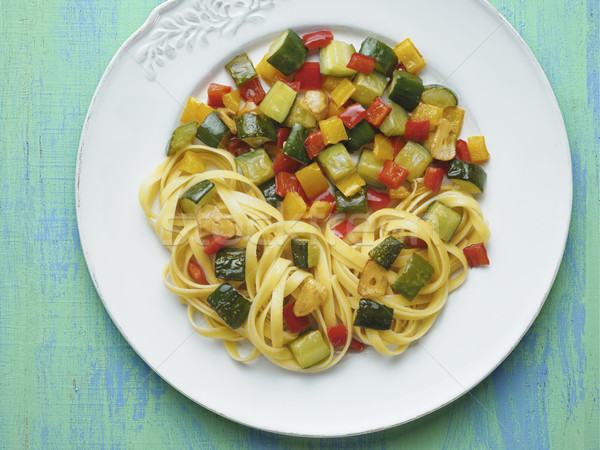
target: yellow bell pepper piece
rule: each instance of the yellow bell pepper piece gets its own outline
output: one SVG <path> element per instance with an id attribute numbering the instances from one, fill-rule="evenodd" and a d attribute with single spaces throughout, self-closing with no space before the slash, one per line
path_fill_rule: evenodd
<path id="1" fill-rule="evenodd" d="M 356 88 L 352 82 L 345 78 L 342 82 L 341 81 L 330 94 L 333 101 L 340 107 L 344 105 L 350 98 L 356 90 Z"/>
<path id="2" fill-rule="evenodd" d="M 323 137 L 324 145 L 334 144 L 339 142 L 343 140 L 348 140 L 348 136 L 342 120 L 336 116 L 318 122 Z"/>
<path id="3" fill-rule="evenodd" d="M 301 196 L 296 192 L 288 192 L 285 197 L 282 203 L 282 211 L 284 220 L 298 220 L 304 216 L 306 212 L 307 206 L 305 202 Z"/>
<path id="4" fill-rule="evenodd" d="M 278 79 L 289 79 L 285 75 L 273 66 L 267 61 L 268 56 L 268 52 L 262 59 L 255 67 L 256 71 L 263 80 L 271 87 Z"/>
<path id="5" fill-rule="evenodd" d="M 333 211 L 334 203 L 330 202 L 320 201 L 314 201 L 311 205 L 307 213 L 304 218 L 306 219 L 319 220 L 324 220 L 328 219 L 332 211 Z"/>
<path id="6" fill-rule="evenodd" d="M 335 185 L 346 197 L 350 197 L 360 191 L 362 187 L 366 184 L 362 178 L 357 172 L 353 172 L 343 180 Z"/>
<path id="7" fill-rule="evenodd" d="M 415 74 L 421 71 L 426 65 L 426 63 L 423 57 L 408 37 L 405 40 L 396 45 L 393 49 L 399 59 L 404 65 L 408 72 Z"/>
<path id="8" fill-rule="evenodd" d="M 481 163 L 485 162 L 489 160 L 490 155 L 487 149 L 484 136 L 472 136 L 468 138 L 467 142 L 469 153 L 471 157 L 471 162 L 476 163 Z"/>
<path id="9" fill-rule="evenodd" d="M 324 76 L 322 82 L 322 89 L 326 92 L 330 94 L 331 94 L 336 87 L 345 80 L 350 80 L 346 78 L 342 78 L 334 77 Z"/>
<path id="10" fill-rule="evenodd" d="M 296 176 L 307 196 L 311 200 L 326 190 L 330 187 L 329 182 L 322 172 L 318 164 L 315 162 L 296 172 Z"/>
<path id="11" fill-rule="evenodd" d="M 394 160 L 393 147 L 392 140 L 388 138 L 382 134 L 377 133 L 374 138 L 373 157 L 378 160 Z"/>
<path id="12" fill-rule="evenodd" d="M 326 117 L 327 118 L 338 116 L 344 109 L 343 107 L 339 107 L 335 102 L 331 101 L 330 103 L 329 101 Z"/>
<path id="13" fill-rule="evenodd" d="M 462 129 L 465 114 L 465 110 L 457 106 L 449 106 L 444 108 L 442 117 L 450 122 L 451 128 L 453 133 L 457 136 L 459 136 Z"/>
<path id="14" fill-rule="evenodd" d="M 192 151 L 186 151 L 183 157 L 180 161 L 178 165 L 178 169 L 185 172 L 192 174 L 203 172 L 205 168 L 203 161 L 201 156 L 196 153 Z"/>
<path id="15" fill-rule="evenodd" d="M 235 89 L 226 94 L 224 94 L 222 98 L 225 107 L 229 112 L 233 114 L 237 114 L 241 103 L 241 95 L 239 90 Z"/>
<path id="16" fill-rule="evenodd" d="M 197 99 L 193 97 L 189 97 L 181 117 L 180 120 L 181 123 L 186 123 L 194 121 L 201 124 L 205 119 L 214 109 L 206 104 L 201 102 Z"/>
<path id="17" fill-rule="evenodd" d="M 444 109 L 437 106 L 428 104 L 421 102 L 415 109 L 412 114 L 411 120 L 429 120 L 430 124 L 430 129 L 438 125 L 443 116 Z"/>

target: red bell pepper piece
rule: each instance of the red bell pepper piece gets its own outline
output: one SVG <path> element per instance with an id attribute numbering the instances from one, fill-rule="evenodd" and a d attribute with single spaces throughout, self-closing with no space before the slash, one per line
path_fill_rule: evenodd
<path id="1" fill-rule="evenodd" d="M 375 127 L 379 127 L 387 115 L 391 112 L 391 108 L 378 97 L 376 97 L 367 109 L 366 120 Z"/>
<path id="2" fill-rule="evenodd" d="M 428 248 L 427 243 L 423 240 L 419 238 L 412 236 L 408 237 L 406 237 L 403 242 L 405 246 L 405 248 L 409 249 L 416 248 Z"/>
<path id="3" fill-rule="evenodd" d="M 338 116 L 342 121 L 347 128 L 351 129 L 366 117 L 367 113 L 363 106 L 359 103 L 355 103 L 343 110 Z"/>
<path id="4" fill-rule="evenodd" d="M 344 239 L 355 227 L 350 221 L 347 220 L 343 222 L 332 228 L 332 232 L 340 239 Z"/>
<path id="5" fill-rule="evenodd" d="M 426 168 L 423 184 L 424 186 L 430 189 L 437 194 L 441 187 L 442 182 L 444 175 L 444 171 L 442 168 L 430 167 L 432 166 Z"/>
<path id="6" fill-rule="evenodd" d="M 312 200 L 310 204 L 311 204 L 317 201 L 321 201 L 330 203 L 334 204 L 330 214 L 330 218 L 336 211 L 337 207 L 337 203 L 333 194 L 329 191 L 324 191 L 324 192 L 320 194 Z"/>
<path id="7" fill-rule="evenodd" d="M 350 344 L 350 348 L 355 349 L 353 350 L 361 351 L 364 349 L 365 345 L 365 344 L 361 342 L 354 338 L 353 337 Z"/>
<path id="8" fill-rule="evenodd" d="M 324 47 L 333 40 L 333 34 L 329 30 L 324 30 L 306 34 L 302 36 L 303 41 L 305 46 L 310 50 L 319 48 Z"/>
<path id="9" fill-rule="evenodd" d="M 305 62 L 295 73 L 294 79 L 296 82 L 300 82 L 300 89 L 307 90 L 316 90 L 321 89 L 322 85 L 322 81 L 323 77 L 320 71 L 320 64 L 317 62 Z"/>
<path id="10" fill-rule="evenodd" d="M 192 257 L 188 263 L 188 273 L 197 284 L 206 285 L 208 284 L 206 277 L 202 268 L 197 261 L 195 257 Z"/>
<path id="11" fill-rule="evenodd" d="M 346 326 L 342 324 L 343 325 L 339 325 L 332 327 L 327 328 L 327 334 L 330 341 L 333 347 L 336 348 L 345 345 L 348 336 L 348 332 Z"/>
<path id="12" fill-rule="evenodd" d="M 205 254 L 214 254 L 224 246 L 227 241 L 227 239 L 221 236 L 217 235 L 210 235 L 202 240 L 203 246 L 203 250 Z"/>
<path id="13" fill-rule="evenodd" d="M 305 141 L 304 146 L 306 150 L 309 157 L 313 160 L 325 147 L 325 146 L 321 130 L 318 129 L 309 134 L 309 135 Z"/>
<path id="14" fill-rule="evenodd" d="M 458 139 L 456 145 L 456 154 L 457 158 L 463 161 L 470 162 L 471 162 L 471 158 L 467 142 L 461 139 Z"/>
<path id="15" fill-rule="evenodd" d="M 240 92 L 241 96 L 245 101 L 249 101 L 254 102 L 257 106 L 262 101 L 266 94 L 264 90 L 260 81 L 259 77 L 254 77 L 239 87 Z"/>
<path id="16" fill-rule="evenodd" d="M 371 188 L 367 188 L 367 200 L 372 209 L 375 211 L 385 208 L 388 206 L 391 200 L 389 195 L 383 192 L 379 192 Z"/>
<path id="17" fill-rule="evenodd" d="M 293 81 L 282 80 L 285 84 L 292 88 L 293 90 L 297 92 L 300 90 L 301 84 L 299 81 Z"/>
<path id="18" fill-rule="evenodd" d="M 289 192 L 297 192 L 308 204 L 308 199 L 299 181 L 296 176 L 292 173 L 282 171 L 276 173 L 275 182 L 275 191 L 278 196 L 284 197 Z"/>
<path id="19" fill-rule="evenodd" d="M 273 162 L 273 171 L 277 173 L 278 172 L 285 172 L 294 173 L 302 167 L 302 163 L 295 160 L 282 153 L 277 156 Z"/>
<path id="20" fill-rule="evenodd" d="M 223 99 L 222 98 L 224 94 L 231 92 L 232 88 L 229 86 L 215 83 L 211 83 L 208 88 L 207 93 L 208 91 L 208 105 L 214 108 L 219 107 L 224 107 Z"/>
<path id="21" fill-rule="evenodd" d="M 346 67 L 360 72 L 368 75 L 373 71 L 375 66 L 376 59 L 369 56 L 358 53 L 353 53 Z"/>
<path id="22" fill-rule="evenodd" d="M 400 61 L 399 62 L 396 67 L 396 70 L 406 71 L 406 68 L 404 64 Z"/>
<path id="23" fill-rule="evenodd" d="M 430 124 L 430 120 L 408 120 L 405 126 L 404 139 L 411 141 L 422 141 L 426 140 L 429 136 Z"/>
<path id="24" fill-rule="evenodd" d="M 285 142 L 289 136 L 290 132 L 290 128 L 279 128 L 277 131 L 277 148 L 283 149 L 283 146 Z"/>
<path id="25" fill-rule="evenodd" d="M 392 139 L 393 152 L 394 158 L 400 152 L 405 145 L 406 145 L 407 141 L 403 136 L 397 136 Z"/>
<path id="26" fill-rule="evenodd" d="M 386 160 L 380 172 L 377 177 L 383 184 L 389 188 L 394 189 L 398 189 L 400 186 L 406 179 L 409 174 L 409 171 L 395 162 L 394 161 Z"/>
<path id="27" fill-rule="evenodd" d="M 234 156 L 238 156 L 245 153 L 250 152 L 251 148 L 245 141 L 241 140 L 234 136 L 230 137 L 225 145 L 227 151 L 228 151 Z"/>
<path id="28" fill-rule="evenodd" d="M 476 243 L 478 244 L 473 244 L 464 248 L 463 251 L 464 254 L 470 267 L 476 267 L 484 265 L 489 265 L 490 263 L 488 258 L 486 249 L 484 243 Z"/>
<path id="29" fill-rule="evenodd" d="M 291 333 L 296 333 L 301 331 L 308 326 L 311 322 L 309 316 L 303 316 L 299 317 L 294 314 L 293 309 L 295 302 L 289 304 L 283 308 L 283 318 L 288 328 Z"/>

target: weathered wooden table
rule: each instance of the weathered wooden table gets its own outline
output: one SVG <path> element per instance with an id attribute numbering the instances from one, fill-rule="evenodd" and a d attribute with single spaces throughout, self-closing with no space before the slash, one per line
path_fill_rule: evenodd
<path id="1" fill-rule="evenodd" d="M 597 448 L 599 440 L 599 186 L 598 181 L 600 134 L 600 8 L 598 0 L 492 0 L 492 4 L 507 18 L 531 48 L 545 70 L 562 109 L 570 141 L 573 165 L 574 200 L 570 234 L 559 275 L 540 315 L 519 346 L 496 371 L 470 393 L 437 412 L 412 423 L 383 432 L 344 439 L 323 440 L 286 437 L 247 428 L 217 416 L 185 398 L 156 376 L 126 343 L 106 313 L 90 279 L 80 246 L 75 213 L 74 177 L 79 138 L 87 108 L 105 67 L 124 40 L 141 25 L 158 0 L 27 0 L 19 1 L 0 1 L 0 81 L 3 91 L 0 100 L 0 254 L 0 445 L 9 448 L 128 447 L 263 448 Z M 553 184 L 541 176 L 551 196 Z"/>

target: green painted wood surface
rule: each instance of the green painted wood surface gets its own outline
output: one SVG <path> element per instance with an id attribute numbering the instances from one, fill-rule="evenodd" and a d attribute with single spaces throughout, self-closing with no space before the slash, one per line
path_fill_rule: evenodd
<path id="1" fill-rule="evenodd" d="M 146 366 L 123 339 L 107 315 L 91 283 L 81 251 L 75 218 L 74 181 L 77 148 L 84 117 L 96 86 L 108 62 L 124 40 L 141 25 L 158 0 L 27 0 L 19 1 L 0 1 L 0 80 L 3 89 L 0 99 L 0 249 L 3 263 L 0 268 L 0 446 L 7 448 L 154 448 L 159 447 L 232 448 L 597 448 L 599 440 L 599 240 L 600 52 L 600 8 L 598 0 L 492 0 L 492 4 L 509 20 L 537 56 L 553 87 L 565 119 L 573 158 L 574 202 L 569 240 L 557 280 L 538 319 L 514 352 L 490 377 L 458 401 L 418 421 L 383 432 L 350 438 L 325 440 L 292 438 L 249 429 L 210 413 L 173 390 Z"/>

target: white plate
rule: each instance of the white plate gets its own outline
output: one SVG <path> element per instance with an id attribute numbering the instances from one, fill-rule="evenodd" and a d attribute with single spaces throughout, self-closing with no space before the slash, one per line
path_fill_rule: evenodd
<path id="1" fill-rule="evenodd" d="M 115 55 L 100 83 L 89 110 L 80 145 L 77 175 L 77 213 L 82 244 L 92 279 L 113 321 L 138 354 L 164 379 L 189 398 L 225 417 L 260 429 L 289 434 L 320 436 L 340 436 L 374 431 L 410 421 L 443 406 L 470 390 L 502 362 L 523 336 L 539 312 L 559 267 L 568 231 L 572 188 L 570 155 L 562 117 L 547 79 L 529 49 L 505 20 L 487 3 L 475 0 L 403 1 L 365 0 L 279 0 L 174 0 L 161 5 Z M 456 91 L 469 116 L 463 135 L 483 133 L 492 156 L 487 166 L 488 185 L 480 203 L 493 232 L 489 245 L 490 267 L 471 271 L 467 282 L 452 295 L 432 331 L 400 357 L 387 358 L 370 351 L 351 355 L 327 373 L 300 374 L 283 371 L 262 358 L 248 365 L 232 362 L 220 343 L 195 334 L 188 323 L 185 307 L 162 285 L 161 272 L 169 257 L 147 224 L 136 197 L 142 179 L 164 158 L 165 145 L 189 94 L 201 94 L 212 79 L 227 81 L 222 67 L 237 51 L 249 51 L 256 62 L 276 35 L 289 26 L 301 33 L 329 27 L 338 37 L 359 44 L 366 35 L 374 35 L 392 43 L 410 36 L 429 63 L 422 75 L 426 81 L 443 82 Z"/>

